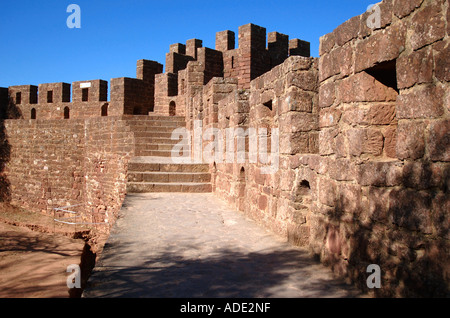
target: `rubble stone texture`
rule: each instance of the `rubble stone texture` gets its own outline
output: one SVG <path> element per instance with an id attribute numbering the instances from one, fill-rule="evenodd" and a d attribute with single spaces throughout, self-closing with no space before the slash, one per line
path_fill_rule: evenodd
<path id="1" fill-rule="evenodd" d="M 366 290 L 367 265 L 378 264 L 382 270 L 382 288 L 374 291 L 378 296 L 448 296 L 450 268 L 449 253 L 450 108 L 449 59 L 449 2 L 442 0 L 384 0 L 379 5 L 381 16 L 380 26 L 372 29 L 366 24 L 370 12 L 354 17 L 320 39 L 320 58 L 309 57 L 309 43 L 277 32 L 266 33 L 265 28 L 251 24 L 241 26 L 237 34 L 229 30 L 217 32 L 215 49 L 205 48 L 197 38 L 171 45 L 164 65 L 148 60 L 137 61 L 137 78 L 115 78 L 110 81 L 111 99 L 107 101 L 108 82 L 102 80 L 17 86 L 0 89 L 0 175 L 1 199 L 36 212 L 51 213 L 53 207 L 83 203 L 87 218 L 93 211 L 113 220 L 128 191 L 190 191 L 188 186 L 175 186 L 169 182 L 201 182 L 201 192 L 212 191 L 248 216 L 295 245 L 305 246 L 336 273 Z M 171 128 L 186 127 L 194 136 L 196 121 L 202 123 L 201 129 L 215 128 L 225 133 L 226 129 L 279 129 L 279 168 L 267 174 L 263 160 L 251 161 L 252 149 L 247 142 L 245 163 L 216 161 L 193 170 L 183 165 L 168 165 L 154 158 L 169 157 Z M 207 145 L 206 141 L 200 149 L 192 148 L 188 155 L 196 158 Z M 235 146 L 227 155 L 236 158 L 238 154 Z M 165 182 L 166 186 L 156 186 L 154 182 Z"/>

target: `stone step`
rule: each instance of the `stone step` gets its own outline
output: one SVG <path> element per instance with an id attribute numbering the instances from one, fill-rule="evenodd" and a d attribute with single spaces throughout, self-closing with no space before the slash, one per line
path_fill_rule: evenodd
<path id="1" fill-rule="evenodd" d="M 175 127 L 185 127 L 186 123 L 183 121 L 167 121 L 147 120 L 143 121 L 135 120 L 130 120 L 126 121 L 127 125 L 135 127 L 136 126 L 150 126 Z"/>
<path id="2" fill-rule="evenodd" d="M 135 144 L 140 146 L 141 145 L 169 145 L 173 146 L 177 144 L 184 145 L 188 145 L 190 141 L 186 140 L 180 139 L 173 140 L 169 138 L 163 138 L 143 137 L 137 137 L 139 138 L 135 138 Z"/>
<path id="3" fill-rule="evenodd" d="M 172 154 L 172 151 L 173 150 L 150 150 L 142 148 L 137 147 L 135 150 L 135 154 L 138 156 L 149 156 L 164 157 L 168 157 L 168 158 L 172 157 L 173 154 L 174 157 L 178 157 L 180 156 L 176 153 Z M 189 152 L 182 154 L 185 156 L 190 156 L 190 152 Z"/>
<path id="4" fill-rule="evenodd" d="M 150 120 L 168 121 L 181 121 L 185 122 L 185 116 L 171 116 L 157 115 L 150 113 L 149 112 L 149 116 L 143 118 L 152 119 Z"/>
<path id="5" fill-rule="evenodd" d="M 131 127 L 131 131 L 136 132 L 163 132 L 172 134 L 173 131 L 180 127 L 172 127 L 158 126 L 154 126 L 141 125 L 137 126 L 129 126 Z"/>
<path id="6" fill-rule="evenodd" d="M 186 163 L 180 164 L 168 162 L 156 162 L 134 161 L 130 161 L 128 167 L 128 171 L 151 172 L 187 172 L 191 173 L 200 172 L 209 172 L 209 165 L 207 164 Z M 169 159 L 167 158 L 160 158 L 163 159 Z"/>
<path id="7" fill-rule="evenodd" d="M 146 143 L 136 142 L 135 147 L 136 150 L 156 150 L 171 151 L 174 147 L 177 144 L 172 144 L 152 143 Z"/>
<path id="8" fill-rule="evenodd" d="M 160 192 L 178 192 L 201 193 L 206 193 L 212 191 L 212 185 L 209 183 L 163 183 L 133 182 L 127 182 L 127 192 L 132 193 L 137 193 Z"/>
<path id="9" fill-rule="evenodd" d="M 169 183 L 209 183 L 211 180 L 211 174 L 207 172 L 148 172 L 132 171 L 128 171 L 128 181 L 131 182 Z"/>
<path id="10" fill-rule="evenodd" d="M 135 138 L 166 138 L 170 139 L 172 135 L 172 132 L 150 131 L 135 131 L 134 134 Z"/>

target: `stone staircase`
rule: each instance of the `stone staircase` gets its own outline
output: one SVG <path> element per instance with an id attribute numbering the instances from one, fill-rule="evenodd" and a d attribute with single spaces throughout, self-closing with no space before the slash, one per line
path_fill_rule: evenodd
<path id="1" fill-rule="evenodd" d="M 151 116 L 132 119 L 128 120 L 128 124 L 133 132 L 135 137 L 135 157 L 129 162 L 128 171 L 127 193 L 134 193 L 159 192 L 185 192 L 200 193 L 212 191 L 211 178 L 208 164 L 194 164 L 189 162 L 183 163 L 173 163 L 171 156 L 171 151 L 174 145 L 179 143 L 179 140 L 171 140 L 172 131 L 177 128 L 184 127 L 185 123 L 184 117 L 178 116 L 155 116 Z"/>

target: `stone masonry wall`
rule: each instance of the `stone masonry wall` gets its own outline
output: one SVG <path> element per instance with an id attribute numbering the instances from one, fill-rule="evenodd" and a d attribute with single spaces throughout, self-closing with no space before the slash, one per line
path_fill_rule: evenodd
<path id="1" fill-rule="evenodd" d="M 5 171 L 11 195 L 10 203 L 36 212 L 51 214 L 53 208 L 77 204 L 81 204 L 84 208 L 77 210 L 82 212 L 84 218 L 90 222 L 96 217 L 96 222 L 102 222 L 109 217 L 109 221 L 113 221 L 114 217 L 121 205 L 126 192 L 126 182 L 127 162 L 134 152 L 134 144 L 133 135 L 126 123 L 121 117 L 107 117 L 83 120 L 79 119 L 59 120 L 6 120 L 5 128 L 10 149 L 10 154 Z"/>
<path id="2" fill-rule="evenodd" d="M 380 5 L 381 26 L 373 29 L 366 27 L 370 12 L 349 20 L 321 39 L 319 74 L 320 125 L 319 157 L 299 156 L 299 168 L 313 172 L 318 182 L 317 200 L 312 204 L 313 224 L 310 241 L 312 250 L 338 273 L 347 277 L 364 287 L 364 270 L 368 264 L 379 264 L 382 271 L 382 288 L 376 291 L 379 295 L 388 296 L 445 295 L 449 278 L 449 160 L 449 66 L 448 1 L 415 1 L 385 0 Z"/>
<path id="3" fill-rule="evenodd" d="M 214 127 L 221 130 L 226 145 L 226 130 L 230 128 L 234 130 L 240 128 L 247 132 L 249 128 L 260 129 L 265 128 L 268 132 L 268 140 L 263 139 L 257 143 L 266 142 L 268 151 L 271 151 L 271 128 L 279 128 L 279 165 L 274 173 L 265 173 L 266 164 L 259 159 L 255 162 L 249 159 L 249 137 L 245 138 L 247 157 L 244 163 L 238 162 L 237 153 L 238 138 L 233 141 L 232 162 L 214 162 L 212 166 L 215 193 L 266 227 L 277 233 L 286 237 L 295 244 L 304 245 L 308 243 L 309 232 L 308 213 L 309 198 L 303 197 L 295 183 L 297 178 L 296 172 L 291 170 L 289 164 L 291 156 L 296 153 L 318 153 L 318 129 L 317 58 L 289 57 L 285 62 L 251 82 L 250 91 L 238 89 L 237 83 L 215 79 L 216 87 L 210 83 L 203 92 L 202 107 L 193 107 L 202 110 L 194 113 L 194 118 L 202 118 L 203 130 Z M 298 199 L 291 199 L 298 194 Z"/>
<path id="4" fill-rule="evenodd" d="M 11 194 L 11 204 L 23 207 L 32 211 L 47 213 L 51 213 L 54 207 L 70 205 L 77 203 L 83 199 L 84 193 L 83 185 L 84 139 L 84 124 L 82 120 L 72 120 L 70 126 L 63 120 L 6 120 L 5 125 L 6 134 L 10 148 L 10 157 L 5 169 Z"/>

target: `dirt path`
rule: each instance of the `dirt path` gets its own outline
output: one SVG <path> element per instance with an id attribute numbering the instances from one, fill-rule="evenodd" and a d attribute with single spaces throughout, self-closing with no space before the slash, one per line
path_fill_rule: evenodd
<path id="1" fill-rule="evenodd" d="M 0 298 L 64 298 L 77 296 L 81 295 L 81 290 L 69 290 L 66 281 L 68 276 L 67 267 L 72 264 L 80 265 L 83 257 L 86 262 L 86 254 L 92 257 L 87 261 L 92 262 L 95 257 L 94 253 L 86 253 L 87 246 L 85 239 L 74 239 L 74 226 L 55 226 L 51 217 L 32 213 L 6 206 L 0 204 Z"/>
<path id="2" fill-rule="evenodd" d="M 0 298 L 52 298 L 69 297 L 69 290 L 66 284 L 66 278 L 71 274 L 66 272 L 67 266 L 71 264 L 79 264 L 84 246 L 84 241 L 79 239 L 72 239 L 63 236 L 36 232 L 29 229 L 0 223 Z"/>

